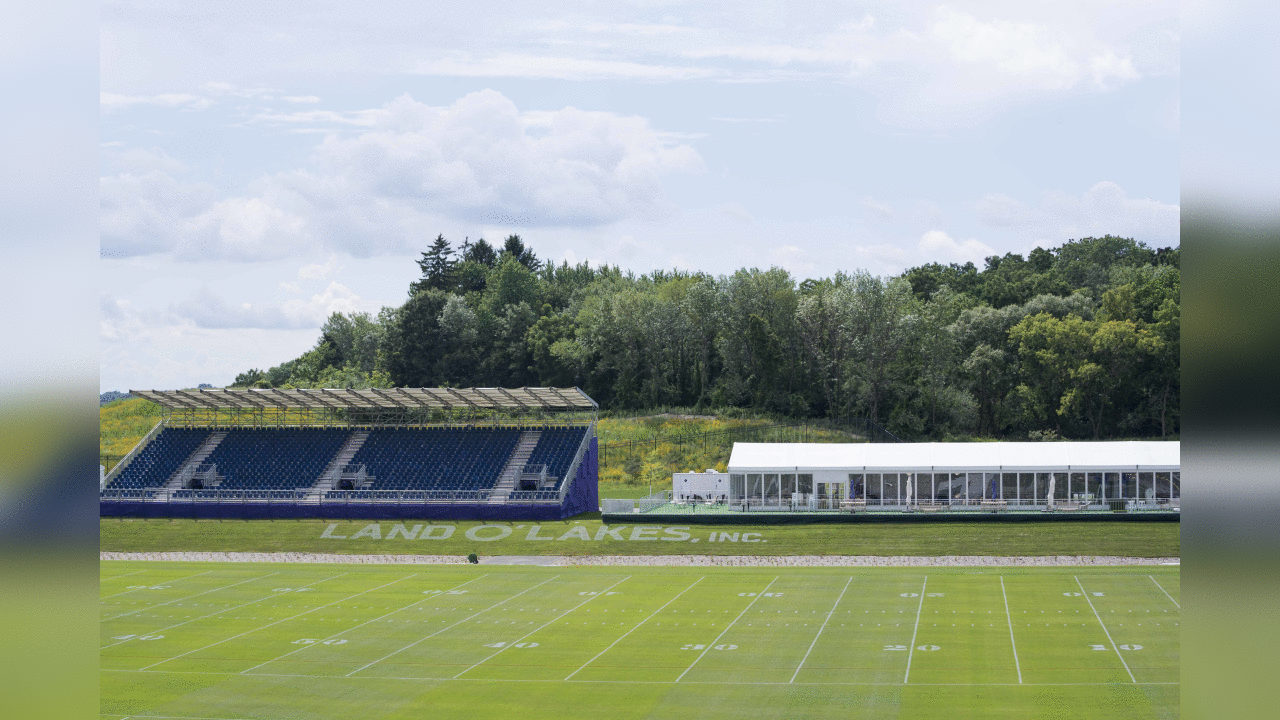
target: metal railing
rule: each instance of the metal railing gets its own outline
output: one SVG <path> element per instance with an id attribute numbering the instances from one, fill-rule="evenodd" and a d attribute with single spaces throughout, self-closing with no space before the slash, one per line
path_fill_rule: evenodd
<path id="1" fill-rule="evenodd" d="M 111 470 L 104 476 L 104 481 L 107 485 L 114 480 L 132 461 L 142 450 L 146 448 L 155 437 L 162 430 L 165 425 L 165 419 L 160 419 L 153 427 L 130 451 L 113 465 Z"/>
<path id="2" fill-rule="evenodd" d="M 1018 511 L 1059 512 L 1092 511 L 1132 512 L 1180 512 L 1180 498 L 1159 499 L 1150 501 L 1113 499 L 1084 502 L 1056 499 L 1051 506 L 1046 500 L 934 499 L 923 499 L 917 502 L 851 500 L 843 498 L 813 498 L 797 501 L 750 499 L 734 499 L 724 502 L 672 501 L 657 494 L 644 498 L 622 499 L 601 499 L 602 512 L 616 514 L 655 512 L 665 508 L 678 512 L 697 506 L 705 506 L 723 512 L 753 513 L 864 512 L 881 513 L 930 512 L 968 513 Z"/>

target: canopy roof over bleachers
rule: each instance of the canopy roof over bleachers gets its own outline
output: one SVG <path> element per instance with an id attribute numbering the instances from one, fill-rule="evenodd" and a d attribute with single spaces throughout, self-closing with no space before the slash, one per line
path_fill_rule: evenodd
<path id="1" fill-rule="evenodd" d="M 130 394 L 150 400 L 166 408 L 180 410 L 211 410 L 228 409 L 251 410 L 339 410 L 343 409 L 382 410 L 462 409 L 510 411 L 558 410 L 565 411 L 594 411 L 599 405 L 584 392 L 577 388 L 524 387 L 520 388 L 402 388 L 340 389 L 282 389 L 240 388 L 173 390 L 129 390 Z"/>
<path id="2" fill-rule="evenodd" d="M 735 443 L 728 464 L 730 472 L 763 469 L 875 469 L 928 472 L 938 468 L 951 471 L 990 470 L 1002 468 L 1034 470 L 1135 468 L 1141 470 L 1180 470 L 1180 443 L 1176 441 L 1119 441 L 1115 442 L 1062 442 L 874 443 L 818 444 L 792 443 Z"/>

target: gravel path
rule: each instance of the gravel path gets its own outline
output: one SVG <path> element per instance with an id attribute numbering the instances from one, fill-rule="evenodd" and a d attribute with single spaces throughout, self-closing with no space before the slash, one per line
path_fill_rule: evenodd
<path id="1" fill-rule="evenodd" d="M 645 556 L 597 555 L 593 556 L 502 556 L 480 557 L 481 564 L 568 566 L 631 565 L 671 566 L 856 567 L 966 566 L 1109 566 L 1132 565 L 1179 565 L 1178 557 L 1146 558 L 1077 555 L 1016 557 L 978 556 L 731 556 L 681 555 Z M 100 552 L 100 560 L 222 562 L 321 563 L 340 564 L 466 564 L 465 556 L 435 555 L 362 555 L 305 553 L 197 552 L 146 552 L 142 553 Z"/>

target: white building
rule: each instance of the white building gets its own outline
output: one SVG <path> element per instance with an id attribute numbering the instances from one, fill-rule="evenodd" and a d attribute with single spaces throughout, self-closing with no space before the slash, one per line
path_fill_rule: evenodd
<path id="1" fill-rule="evenodd" d="M 729 475 L 709 468 L 704 472 L 673 473 L 673 485 L 672 500 L 679 503 L 696 502 L 727 502 L 729 493 Z"/>
<path id="2" fill-rule="evenodd" d="M 865 501 L 868 507 L 916 504 L 968 505 L 994 500 L 1013 505 L 1043 505 L 1070 502 L 1099 506 L 1108 500 L 1126 500 L 1144 504 L 1180 504 L 1180 443 L 1176 441 L 1124 441 L 1120 442 L 859 443 L 843 444 L 735 443 L 728 466 L 730 504 L 764 507 L 824 509 L 838 507 L 841 500 Z"/>

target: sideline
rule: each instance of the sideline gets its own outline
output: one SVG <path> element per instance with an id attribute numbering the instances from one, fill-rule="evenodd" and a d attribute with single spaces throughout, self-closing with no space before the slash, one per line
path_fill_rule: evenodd
<path id="1" fill-rule="evenodd" d="M 574 566 L 637 566 L 818 567 L 1037 567 L 1060 566 L 1157 566 L 1178 563 L 1178 557 L 1141 558 L 1114 556 L 1059 555 L 1053 556 L 874 556 L 834 555 L 825 556 L 611 555 L 548 556 L 502 556 L 480 557 L 480 564 L 532 564 L 557 567 Z M 465 556 L 441 555 L 363 555 L 279 552 L 273 553 L 238 552 L 100 552 L 100 561 L 127 561 L 305 563 L 334 564 L 469 564 Z"/>

